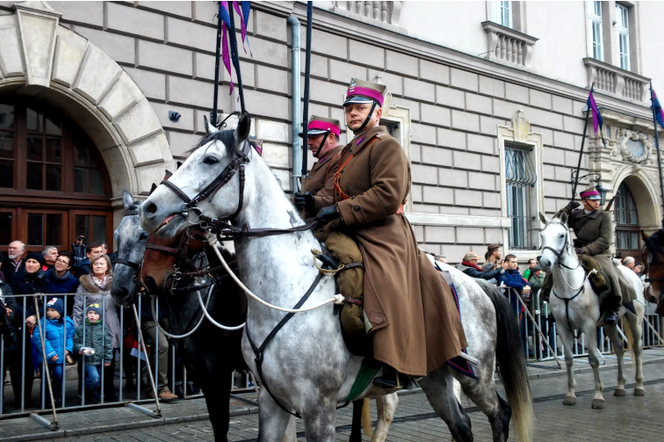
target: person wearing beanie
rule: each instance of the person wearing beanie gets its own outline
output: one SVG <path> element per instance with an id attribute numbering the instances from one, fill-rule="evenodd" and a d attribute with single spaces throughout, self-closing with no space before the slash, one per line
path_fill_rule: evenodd
<path id="1" fill-rule="evenodd" d="M 111 336 L 102 318 L 103 313 L 102 306 L 98 303 L 90 303 L 86 309 L 86 320 L 77 326 L 74 337 L 74 353 L 81 355 L 84 366 L 84 376 L 83 381 L 85 388 L 85 404 L 91 404 L 99 403 L 101 400 L 100 392 L 102 371 L 104 367 L 110 367 L 113 356 L 113 348 Z"/>
<path id="2" fill-rule="evenodd" d="M 52 383 L 55 402 L 55 407 L 60 407 L 62 403 L 63 377 L 65 363 L 67 358 L 73 350 L 73 342 L 75 327 L 73 322 L 70 317 L 64 316 L 64 303 L 62 299 L 53 297 L 46 302 L 46 317 L 42 317 L 39 326 L 35 328 L 32 339 L 38 355 L 37 365 L 43 363 L 43 355 L 46 354 L 46 362 L 48 369 L 52 371 Z"/>
<path id="3" fill-rule="evenodd" d="M 24 268 L 20 271 L 14 274 L 11 282 L 12 286 L 12 290 L 15 295 L 25 295 L 49 293 L 49 284 L 42 267 L 44 260 L 40 252 L 29 252 L 26 257 L 24 263 Z M 34 302 L 28 302 L 26 312 L 26 325 L 30 330 L 34 329 L 37 323 L 37 318 L 34 305 Z M 43 303 L 42 297 L 39 297 L 40 312 L 43 316 Z"/>

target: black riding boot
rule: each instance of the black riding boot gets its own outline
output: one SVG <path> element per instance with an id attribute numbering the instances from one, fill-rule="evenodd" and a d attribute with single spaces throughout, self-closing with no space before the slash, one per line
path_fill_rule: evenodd
<path id="1" fill-rule="evenodd" d="M 383 375 L 379 377 L 376 377 L 373 381 L 373 385 L 383 388 L 388 389 L 398 389 L 407 388 L 412 382 L 411 378 L 403 374 L 398 372 L 393 368 L 384 364 Z"/>

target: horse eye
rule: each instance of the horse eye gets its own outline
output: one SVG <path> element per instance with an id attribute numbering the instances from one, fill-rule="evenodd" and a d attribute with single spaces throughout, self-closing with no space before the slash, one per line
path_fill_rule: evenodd
<path id="1" fill-rule="evenodd" d="M 560 238 L 564 238 L 565 235 L 561 233 L 559 236 Z"/>
<path id="2" fill-rule="evenodd" d="M 218 159 L 212 156 L 206 156 L 203 161 L 205 164 L 212 165 L 218 163 L 219 161 Z"/>

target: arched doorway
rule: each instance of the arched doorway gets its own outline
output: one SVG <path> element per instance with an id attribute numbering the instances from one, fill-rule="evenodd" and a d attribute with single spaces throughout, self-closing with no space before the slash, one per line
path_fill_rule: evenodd
<path id="1" fill-rule="evenodd" d="M 638 212 L 635 200 L 628 186 L 623 182 L 619 187 L 615 196 L 614 219 L 616 223 L 616 256 L 624 257 L 629 256 L 634 257 L 637 262 L 640 261 L 640 250 L 639 233 L 640 229 Z"/>
<path id="2" fill-rule="evenodd" d="M 67 251 L 78 234 L 85 235 L 87 244 L 94 241 L 105 241 L 112 248 L 112 234 L 111 183 L 103 160 L 97 148 L 82 128 L 62 111 L 39 100 L 13 94 L 0 96 L 0 247 L 6 247 L 10 241 L 18 239 L 25 243 L 29 251 L 39 251 L 46 245 L 52 245 Z"/>

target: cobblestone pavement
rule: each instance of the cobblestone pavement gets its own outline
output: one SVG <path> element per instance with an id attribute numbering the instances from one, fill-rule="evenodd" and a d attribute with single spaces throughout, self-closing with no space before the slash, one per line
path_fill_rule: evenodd
<path id="1" fill-rule="evenodd" d="M 617 373 L 614 367 L 606 367 L 601 372 L 606 402 L 604 410 L 591 410 L 593 383 L 592 372 L 584 371 L 576 375 L 578 403 L 572 407 L 562 406 L 567 381 L 560 371 L 540 370 L 541 376 L 531 381 L 537 425 L 534 440 L 552 442 L 585 441 L 664 441 L 664 361 L 643 365 L 646 381 L 646 397 L 633 397 L 634 372 L 630 365 L 627 369 L 628 396 L 619 398 L 613 396 Z M 83 431 L 70 431 L 67 438 L 55 438 L 47 431 L 32 437 L 31 440 L 61 441 L 168 441 L 185 440 L 189 442 L 213 440 L 211 425 L 204 417 L 205 410 L 203 399 L 163 405 L 167 424 L 162 421 L 144 421 L 146 416 L 126 407 L 95 410 L 84 413 L 63 413 L 60 417 L 61 428 L 72 427 L 77 421 L 87 420 L 92 427 L 98 422 L 108 426 L 109 431 L 87 434 Z M 391 427 L 388 441 L 409 442 L 447 441 L 451 438 L 443 420 L 434 415 L 422 392 L 400 395 L 400 401 L 395 420 Z M 235 400 L 232 408 L 239 414 L 232 418 L 229 441 L 248 442 L 255 440 L 257 433 L 257 417 L 254 406 L 246 402 Z M 487 419 L 465 397 L 462 403 L 471 416 L 476 441 L 491 441 L 491 432 Z M 347 441 L 350 433 L 350 407 L 338 411 L 337 441 Z M 0 441 L 23 440 L 19 434 L 4 434 L 4 422 L 0 420 Z M 145 423 L 138 428 L 120 430 L 120 425 L 140 421 Z M 298 441 L 305 441 L 302 424 L 298 421 Z M 579 361 L 575 367 L 587 367 L 587 363 Z M 36 424 L 28 418 L 24 418 L 33 428 Z M 168 419 L 169 415 L 180 416 Z"/>

